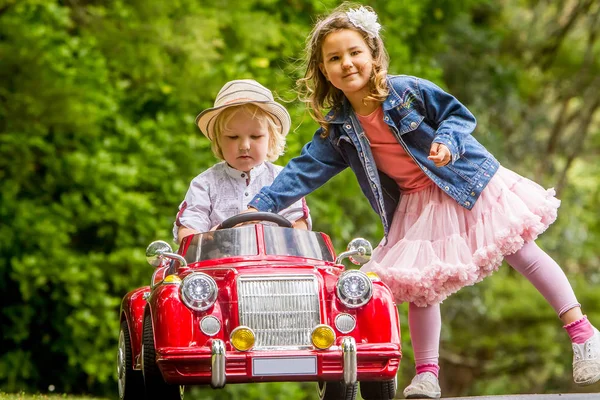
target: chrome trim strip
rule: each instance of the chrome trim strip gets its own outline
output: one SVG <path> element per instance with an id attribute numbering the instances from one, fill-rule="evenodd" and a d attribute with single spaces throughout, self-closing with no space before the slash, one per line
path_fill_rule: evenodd
<path id="1" fill-rule="evenodd" d="M 341 345 L 343 356 L 343 380 L 346 385 L 354 385 L 357 381 L 357 349 L 355 339 L 352 337 L 344 337 L 342 340 Z"/>
<path id="2" fill-rule="evenodd" d="M 212 353 L 211 360 L 211 387 L 216 389 L 217 388 L 224 388 L 226 381 L 225 365 L 226 367 L 226 353 L 224 343 L 221 339 L 215 339 L 212 341 L 211 352 Z"/>
<path id="3" fill-rule="evenodd" d="M 268 346 L 260 347 L 259 351 L 280 351 L 301 350 L 311 350 L 315 348 L 311 345 L 297 346 Z M 258 349 L 253 349 L 256 350 Z"/>

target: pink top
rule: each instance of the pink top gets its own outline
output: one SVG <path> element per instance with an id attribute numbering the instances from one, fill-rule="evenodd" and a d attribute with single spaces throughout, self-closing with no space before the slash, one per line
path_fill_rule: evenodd
<path id="1" fill-rule="evenodd" d="M 383 107 L 379 107 L 366 117 L 356 114 L 369 140 L 373 156 L 378 169 L 396 181 L 396 182 L 403 193 L 412 193 L 423 189 L 429 186 L 433 183 L 424 173 L 393 135 L 389 127 L 383 120 Z"/>

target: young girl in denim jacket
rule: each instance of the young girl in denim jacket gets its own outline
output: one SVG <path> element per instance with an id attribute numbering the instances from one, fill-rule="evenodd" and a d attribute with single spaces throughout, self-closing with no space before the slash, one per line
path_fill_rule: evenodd
<path id="1" fill-rule="evenodd" d="M 397 302 L 409 302 L 409 324 L 417 374 L 403 392 L 406 398 L 439 398 L 438 365 L 441 323 L 440 302 L 461 288 L 478 282 L 498 269 L 504 259 L 535 286 L 557 313 L 573 343 L 575 382 L 584 386 L 600 380 L 600 335 L 583 314 L 566 276 L 554 260 L 536 245 L 535 240 L 556 218 L 559 204 L 552 189 L 546 190 L 535 183 L 505 168 L 472 136 L 477 122 L 470 111 L 455 98 L 432 83 L 415 77 L 387 75 L 388 58 L 380 36 L 377 15 L 369 8 L 350 9 L 344 4 L 316 24 L 307 43 L 307 70 L 299 85 L 313 117 L 321 127 L 299 156 L 291 161 L 269 187 L 265 187 L 249 203 L 249 209 L 276 212 L 316 189 L 347 167 L 354 171 L 363 192 L 382 221 L 385 237 L 362 270 L 376 272 L 394 293 Z M 331 109 L 323 118 L 325 108 Z"/>

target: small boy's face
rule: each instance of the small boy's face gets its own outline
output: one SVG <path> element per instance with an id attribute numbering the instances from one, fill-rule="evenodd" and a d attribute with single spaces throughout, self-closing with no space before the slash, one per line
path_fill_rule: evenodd
<path id="1" fill-rule="evenodd" d="M 234 115 L 226 125 L 224 130 L 221 134 L 220 141 L 221 151 L 226 162 L 232 167 L 240 171 L 248 172 L 253 168 L 266 160 L 269 146 L 269 133 L 266 121 L 259 117 L 254 117 L 246 110 L 242 109 Z"/>

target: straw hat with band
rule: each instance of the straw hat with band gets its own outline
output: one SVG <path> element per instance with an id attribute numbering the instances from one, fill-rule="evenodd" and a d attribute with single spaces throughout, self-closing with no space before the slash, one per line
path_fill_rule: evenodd
<path id="1" fill-rule="evenodd" d="M 288 134 L 291 124 L 291 119 L 289 114 L 285 107 L 274 101 L 271 91 L 254 80 L 248 79 L 234 80 L 226 83 L 217 95 L 214 103 L 214 107 L 202 111 L 196 118 L 196 124 L 205 136 L 212 140 L 215 134 L 214 129 L 216 118 L 221 111 L 229 107 L 251 103 L 261 108 L 272 116 L 284 136 Z"/>

